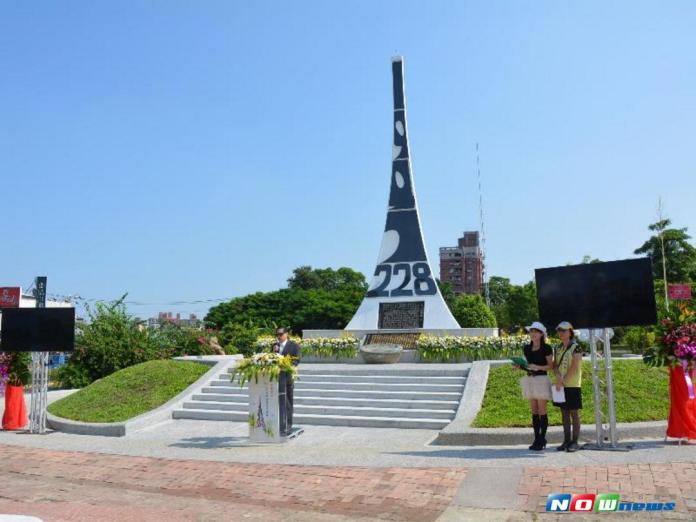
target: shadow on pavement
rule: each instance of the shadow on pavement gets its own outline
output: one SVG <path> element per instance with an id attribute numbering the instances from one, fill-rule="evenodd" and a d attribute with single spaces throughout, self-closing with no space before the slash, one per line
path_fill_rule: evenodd
<path id="1" fill-rule="evenodd" d="M 248 437 L 193 437 L 183 439 L 179 442 L 168 445 L 171 447 L 188 448 L 215 449 L 220 448 L 247 447 L 258 446 L 258 444 L 251 443 Z"/>

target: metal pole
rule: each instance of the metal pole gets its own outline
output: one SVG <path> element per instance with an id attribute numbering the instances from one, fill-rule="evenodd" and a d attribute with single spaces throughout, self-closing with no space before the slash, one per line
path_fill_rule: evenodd
<path id="1" fill-rule="evenodd" d="M 595 415 L 596 427 L 596 442 L 598 447 L 603 447 L 603 431 L 601 407 L 601 390 L 596 343 L 597 341 L 594 330 L 590 328 L 589 336 L 591 351 L 592 376 L 593 386 L 593 394 Z"/>
<path id="2" fill-rule="evenodd" d="M 603 337 L 605 365 L 605 372 L 607 401 L 608 413 L 610 428 L 610 440 L 612 448 L 617 446 L 615 405 L 612 371 L 612 360 L 609 329 L 604 328 Z"/>

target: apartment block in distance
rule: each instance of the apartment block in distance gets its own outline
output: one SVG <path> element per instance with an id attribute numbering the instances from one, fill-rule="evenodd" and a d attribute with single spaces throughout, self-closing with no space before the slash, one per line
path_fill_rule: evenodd
<path id="1" fill-rule="evenodd" d="M 466 231 L 458 241 L 458 247 L 443 247 L 439 248 L 440 258 L 440 281 L 449 282 L 455 294 L 480 294 L 483 283 L 483 260 L 479 240 L 479 233 L 475 231 Z"/>

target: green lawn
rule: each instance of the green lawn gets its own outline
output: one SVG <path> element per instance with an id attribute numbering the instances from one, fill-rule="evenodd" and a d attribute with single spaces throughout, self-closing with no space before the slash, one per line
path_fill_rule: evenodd
<path id="1" fill-rule="evenodd" d="M 162 405 L 185 389 L 211 368 L 201 363 L 166 360 L 154 360 L 123 369 L 95 382 L 84 388 L 48 406 L 50 414 L 69 419 L 86 422 L 117 422 L 124 421 Z"/>
<path id="2" fill-rule="evenodd" d="M 666 368 L 647 368 L 641 360 L 614 360 L 613 369 L 617 422 L 629 422 L 663 420 L 667 418 L 669 405 L 668 374 Z M 495 368 L 491 368 L 482 407 L 472 426 L 477 427 L 525 427 L 531 424 L 531 412 L 527 401 L 522 398 L 519 382 L 524 373 L 515 369 L 510 364 Z M 591 366 L 589 362 L 583 362 L 583 379 L 582 386 L 583 408 L 581 412 L 581 423 L 591 424 L 595 423 L 591 374 Z M 549 425 L 561 425 L 560 410 L 548 402 Z"/>

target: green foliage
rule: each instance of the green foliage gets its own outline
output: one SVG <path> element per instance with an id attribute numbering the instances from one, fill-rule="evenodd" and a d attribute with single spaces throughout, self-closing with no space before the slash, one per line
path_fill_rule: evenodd
<path id="1" fill-rule="evenodd" d="M 639 326 L 626 328 L 621 339 L 622 344 L 629 348 L 632 353 L 641 353 L 645 350 L 655 345 L 656 341 L 656 335 L 652 327 L 640 327 Z"/>
<path id="2" fill-rule="evenodd" d="M 669 407 L 668 374 L 664 369 L 654 368 L 647 368 L 638 360 L 615 360 L 613 364 L 613 377 L 615 396 L 616 412 L 618 422 L 656 421 L 666 419 Z M 509 365 L 491 368 L 482 406 L 473 424 L 474 427 L 488 428 L 509 427 L 530 427 L 530 414 L 529 403 L 521 396 L 520 379 L 525 374 Z M 594 424 L 593 397 L 590 362 L 583 362 L 583 374 L 582 391 L 584 407 L 580 412 L 582 424 Z M 549 425 L 561 425 L 560 409 L 548 403 Z"/>
<path id="3" fill-rule="evenodd" d="M 496 326 L 496 319 L 494 314 L 488 307 L 480 295 L 476 295 L 460 294 L 454 301 L 452 308 L 452 313 L 462 328 L 483 328 Z"/>
<path id="4" fill-rule="evenodd" d="M 333 289 L 319 288 L 302 288 L 310 283 L 293 283 L 293 287 L 271 292 L 259 292 L 234 299 L 211 308 L 205 318 L 206 322 L 218 328 L 222 328 L 229 323 L 261 325 L 275 324 L 291 327 L 297 331 L 308 329 L 343 329 L 355 313 L 365 294 L 365 285 L 350 283 Z"/>
<path id="5" fill-rule="evenodd" d="M 514 332 L 538 319 L 537 299 L 535 282 L 531 281 L 524 285 L 512 285 L 509 279 L 497 276 L 491 276 L 489 283 L 489 290 L 492 310 L 496 318 L 497 326 L 509 332 Z"/>
<path id="6" fill-rule="evenodd" d="M 13 352 L 8 367 L 8 384 L 15 386 L 23 386 L 30 383 L 31 379 L 31 373 L 30 369 L 31 361 L 31 355 L 27 352 Z"/>
<path id="7" fill-rule="evenodd" d="M 452 289 L 452 284 L 449 282 L 443 282 L 438 279 L 437 283 L 443 298 L 449 309 L 452 311 L 456 297 Z"/>
<path id="8" fill-rule="evenodd" d="M 688 282 L 696 280 L 696 248 L 689 243 L 690 236 L 686 232 L 688 228 L 667 228 L 672 224 L 670 219 L 662 219 L 648 226 L 650 231 L 655 232 L 645 243 L 634 251 L 635 254 L 647 255 L 651 258 L 654 278 L 663 280 L 663 262 L 662 245 L 664 240 L 664 255 L 666 262 L 667 281 L 672 283 L 679 282 Z"/>
<path id="9" fill-rule="evenodd" d="M 365 292 L 367 289 L 367 283 L 363 274 L 347 267 L 342 267 L 337 270 L 331 268 L 319 269 L 314 269 L 310 266 L 302 266 L 293 270 L 293 275 L 287 280 L 289 289 L 296 289 L 307 290 L 316 289 L 332 291 L 335 290 L 352 288 Z"/>
<path id="10" fill-rule="evenodd" d="M 194 328 L 186 327 L 182 327 L 171 322 L 163 322 L 158 329 L 150 330 L 150 334 L 158 345 L 160 353 L 159 356 L 163 358 L 168 358 L 187 355 L 210 355 L 215 353 L 209 343 L 215 332 L 210 330 L 204 331 Z"/>
<path id="11" fill-rule="evenodd" d="M 530 339 L 526 336 L 480 337 L 429 336 L 420 336 L 416 343 L 416 349 L 421 359 L 425 361 L 458 362 L 481 360 L 506 359 L 521 352 L 524 346 Z"/>
<path id="12" fill-rule="evenodd" d="M 200 363 L 166 360 L 158 360 L 143 363 L 118 371 L 48 406 L 48 411 L 56 416 L 84 422 L 121 422 L 158 407 L 183 391 L 209 370 L 209 366 Z"/>
<path id="13" fill-rule="evenodd" d="M 226 354 L 240 353 L 246 356 L 253 354 L 255 350 L 256 341 L 261 329 L 255 327 L 250 320 L 245 323 L 227 323 L 220 331 L 220 338 L 221 342 L 224 347 Z"/>
<path id="14" fill-rule="evenodd" d="M 60 368 L 58 376 L 62 386 L 70 388 L 80 387 L 121 369 L 146 361 L 159 358 L 161 354 L 161 347 L 157 337 L 153 335 L 137 321 L 127 314 L 122 297 L 120 300 L 109 304 L 97 303 L 94 310 L 88 307 L 89 321 L 78 325 L 74 352 L 67 364 Z"/>

